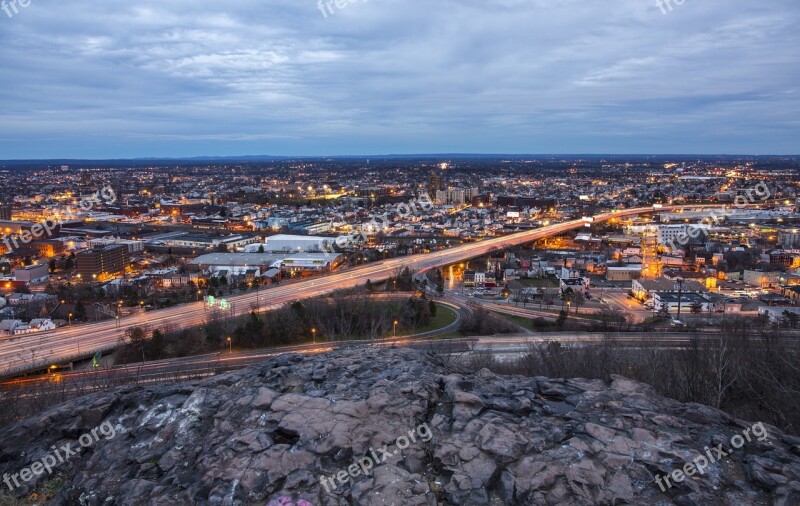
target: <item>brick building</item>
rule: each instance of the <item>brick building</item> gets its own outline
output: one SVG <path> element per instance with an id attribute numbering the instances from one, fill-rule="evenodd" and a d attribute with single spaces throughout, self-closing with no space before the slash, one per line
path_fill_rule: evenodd
<path id="1" fill-rule="evenodd" d="M 84 281 L 89 281 L 95 279 L 116 275 L 123 272 L 128 260 L 128 255 L 127 248 L 122 245 L 112 244 L 114 245 L 99 246 L 85 251 L 79 252 L 76 256 L 76 264 L 78 273 Z"/>

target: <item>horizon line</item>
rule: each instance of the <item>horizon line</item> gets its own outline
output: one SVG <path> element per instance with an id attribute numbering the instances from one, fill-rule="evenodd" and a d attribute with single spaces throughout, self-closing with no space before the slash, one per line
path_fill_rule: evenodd
<path id="1" fill-rule="evenodd" d="M 511 157 L 515 158 L 528 157 L 649 157 L 724 157 L 733 158 L 742 157 L 765 158 L 798 158 L 800 154 L 760 154 L 692 153 L 457 153 L 437 152 L 439 153 L 423 153 L 353 154 L 325 155 L 272 155 L 268 154 L 246 155 L 208 155 L 186 156 L 149 156 L 110 158 L 21 158 L 0 160 L 0 164 L 59 162 L 114 162 L 137 161 L 190 161 L 213 160 L 228 160 L 233 161 L 255 159 L 290 160 L 295 159 L 313 159 L 317 160 L 340 159 L 359 159 L 426 158 L 435 157 L 490 158 Z"/>

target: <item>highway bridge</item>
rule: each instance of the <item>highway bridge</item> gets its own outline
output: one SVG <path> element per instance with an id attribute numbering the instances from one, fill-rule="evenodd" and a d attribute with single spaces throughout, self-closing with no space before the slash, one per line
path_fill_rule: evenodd
<path id="1" fill-rule="evenodd" d="M 202 325 L 211 315 L 203 301 L 139 314 L 121 319 L 121 323 L 116 320 L 68 326 L 52 331 L 16 336 L 0 340 L 0 377 L 8 377 L 31 371 L 43 370 L 52 364 L 61 364 L 92 356 L 97 352 L 107 352 L 117 347 L 124 334 L 124 330 L 131 327 L 162 328 L 169 326 L 186 327 Z M 509 235 L 466 244 L 440 251 L 385 260 L 321 277 L 231 297 L 227 300 L 231 305 L 230 315 L 248 314 L 258 303 L 258 311 L 273 310 L 293 301 L 320 296 L 336 290 L 364 285 L 367 280 L 377 281 L 390 278 L 405 266 L 414 271 L 423 271 L 461 262 L 507 248 L 523 245 L 540 239 L 583 227 L 588 221 L 582 218 Z M 593 223 L 656 212 L 724 208 L 720 205 L 665 206 L 656 210 L 652 207 L 628 209 L 593 216 Z"/>

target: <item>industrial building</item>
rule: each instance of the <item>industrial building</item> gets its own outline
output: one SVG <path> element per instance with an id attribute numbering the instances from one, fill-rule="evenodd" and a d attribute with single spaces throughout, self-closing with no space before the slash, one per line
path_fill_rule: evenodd
<path id="1" fill-rule="evenodd" d="M 47 266 L 43 264 L 37 264 L 15 269 L 14 273 L 17 281 L 24 282 L 30 284 L 36 284 L 45 282 L 49 280 L 49 271 Z"/>
<path id="2" fill-rule="evenodd" d="M 259 276 L 271 269 L 279 269 L 284 272 L 298 274 L 331 272 L 336 269 L 343 260 L 343 256 L 338 254 L 316 253 L 296 253 L 280 254 L 258 253 L 213 253 L 200 256 L 189 263 L 204 271 L 215 273 L 223 271 L 233 275 L 244 274 L 249 270 L 256 269 Z"/>
<path id="3" fill-rule="evenodd" d="M 335 243 L 335 238 L 328 237 L 278 234 L 267 238 L 263 244 L 252 244 L 245 247 L 245 252 L 252 253 L 263 251 L 265 253 L 321 253 L 329 251 L 333 251 L 333 247 Z"/>

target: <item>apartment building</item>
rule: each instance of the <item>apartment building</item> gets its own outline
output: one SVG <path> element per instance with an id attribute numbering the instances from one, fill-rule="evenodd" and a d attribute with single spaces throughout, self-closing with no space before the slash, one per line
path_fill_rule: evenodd
<path id="1" fill-rule="evenodd" d="M 128 258 L 128 254 L 127 247 L 123 245 L 113 244 L 112 245 L 98 246 L 86 251 L 79 252 L 76 256 L 76 265 L 78 273 L 84 281 L 88 281 L 100 278 L 117 275 L 124 271 Z"/>

